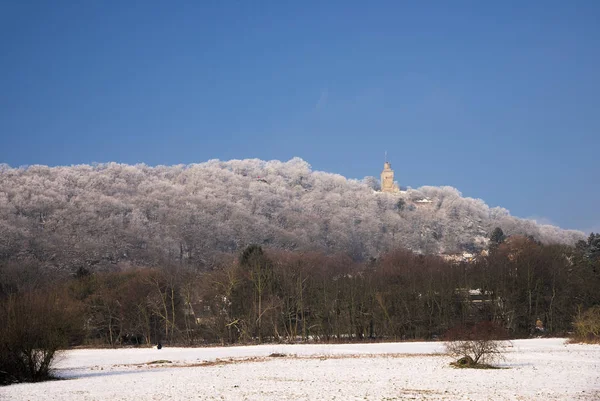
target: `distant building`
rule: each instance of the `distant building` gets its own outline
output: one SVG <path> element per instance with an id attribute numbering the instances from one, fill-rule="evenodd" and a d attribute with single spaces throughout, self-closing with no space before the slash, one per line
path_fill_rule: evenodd
<path id="1" fill-rule="evenodd" d="M 433 201 L 428 198 L 420 198 L 422 199 L 418 199 L 414 200 L 414 204 L 418 206 L 431 206 L 433 203 Z"/>
<path id="2" fill-rule="evenodd" d="M 384 164 L 384 168 L 381 174 L 381 191 L 389 193 L 397 193 L 401 191 L 398 186 L 394 181 L 394 172 L 391 168 L 391 164 L 387 160 Z"/>
<path id="3" fill-rule="evenodd" d="M 468 263 L 476 261 L 477 255 L 472 253 L 466 252 L 462 252 L 464 253 L 450 254 L 445 254 L 441 255 L 442 258 L 447 261 L 453 263 L 457 263 L 466 262 Z"/>

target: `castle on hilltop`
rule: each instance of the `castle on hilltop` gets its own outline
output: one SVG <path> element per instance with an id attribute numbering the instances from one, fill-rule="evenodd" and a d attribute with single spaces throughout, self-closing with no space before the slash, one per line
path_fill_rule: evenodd
<path id="1" fill-rule="evenodd" d="M 396 193 L 400 192 L 399 186 L 394 182 L 394 172 L 391 168 L 391 165 L 386 159 L 383 170 L 381 174 L 381 192 Z"/>

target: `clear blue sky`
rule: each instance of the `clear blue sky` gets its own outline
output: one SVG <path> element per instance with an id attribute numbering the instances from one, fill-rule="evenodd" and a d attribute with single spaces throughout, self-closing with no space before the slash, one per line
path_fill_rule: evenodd
<path id="1" fill-rule="evenodd" d="M 473 1 L 469 2 L 259 1 L 0 1 L 0 161 L 15 166 L 34 164 L 61 165 L 113 161 L 128 163 L 167 164 L 192 163 L 214 159 L 253 158 L 286 160 L 297 155 L 318 169 L 356 178 L 379 174 L 386 149 L 401 186 L 450 185 L 493 206 L 504 206 L 517 216 L 545 219 L 565 228 L 600 231 L 600 1 Z"/>

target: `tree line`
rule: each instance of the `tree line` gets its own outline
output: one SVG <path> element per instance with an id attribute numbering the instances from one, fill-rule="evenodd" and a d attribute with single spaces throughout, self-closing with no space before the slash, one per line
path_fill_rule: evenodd
<path id="1" fill-rule="evenodd" d="M 83 268 L 73 275 L 43 270 L 38 267 L 9 264 L 1 265 L 0 292 L 5 313 L 2 319 L 9 319 L 8 305 L 18 305 L 20 299 L 50 298 L 58 311 L 68 315 L 66 345 L 148 345 L 160 342 L 174 344 L 227 344 L 288 341 L 341 341 L 435 339 L 451 328 L 479 321 L 492 321 L 507 329 L 512 337 L 525 337 L 535 332 L 560 335 L 573 330 L 573 321 L 577 313 L 600 303 L 600 235 L 594 234 L 574 247 L 564 245 L 545 245 L 520 235 L 497 239 L 489 254 L 469 263 L 454 263 L 437 256 L 423 255 L 400 249 L 368 261 L 357 262 L 347 255 L 265 249 L 258 245 L 247 246 L 240 254 L 223 256 L 213 269 L 206 271 L 176 264 L 166 264 L 161 268 L 135 268 L 109 272 L 92 272 Z"/>

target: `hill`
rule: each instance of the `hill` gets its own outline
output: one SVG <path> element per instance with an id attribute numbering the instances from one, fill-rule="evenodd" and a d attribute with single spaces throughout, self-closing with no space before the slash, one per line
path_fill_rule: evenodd
<path id="1" fill-rule="evenodd" d="M 118 264 L 153 265 L 165 260 L 175 260 L 198 265 L 209 265 L 215 253 L 236 251 L 251 243 L 289 250 L 315 250 L 346 253 L 359 261 L 401 246 L 426 255 L 486 249 L 489 233 L 498 226 L 508 235 L 519 234 L 530 236 L 543 243 L 573 243 L 585 238 L 582 232 L 557 228 L 514 217 L 505 209 L 486 205 L 483 200 L 463 197 L 456 188 L 426 186 L 394 194 L 377 192 L 379 181 L 371 176 L 358 181 L 334 174 L 312 170 L 308 163 L 297 157 L 285 162 L 253 159 L 224 161 L 214 160 L 199 164 L 168 166 L 127 165 L 114 163 L 60 167 L 32 166 L 21 168 L 0 165 L 0 258 L 7 260 L 31 259 L 60 268 L 76 269 L 82 266 L 108 266 Z"/>

